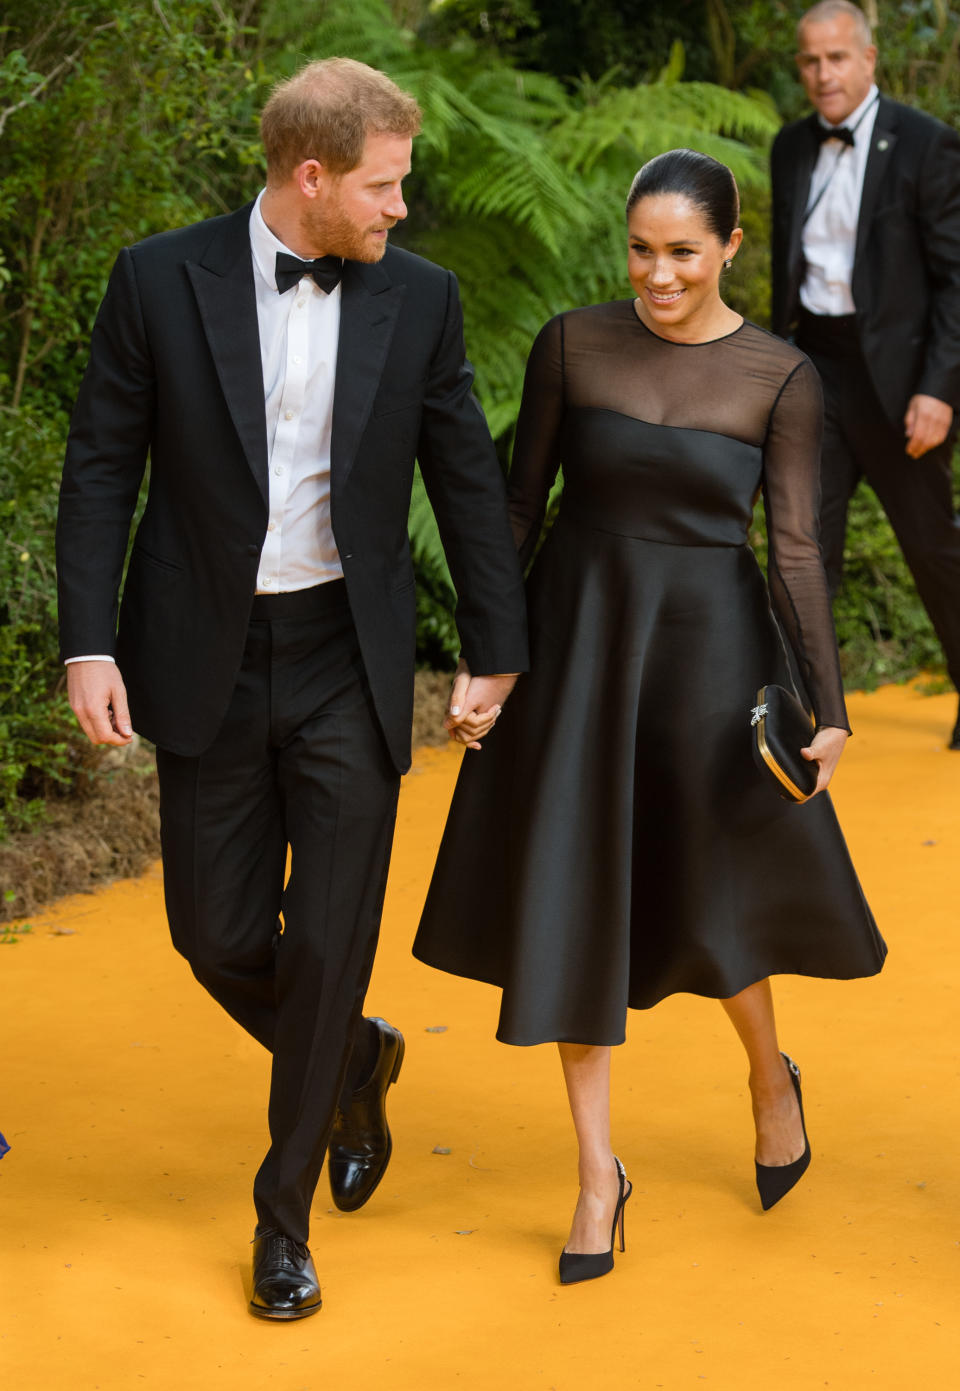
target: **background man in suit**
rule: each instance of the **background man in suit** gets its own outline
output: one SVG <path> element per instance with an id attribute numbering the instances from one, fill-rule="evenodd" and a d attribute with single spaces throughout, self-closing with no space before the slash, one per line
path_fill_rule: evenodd
<path id="1" fill-rule="evenodd" d="M 880 95 L 873 81 L 876 53 L 864 13 L 846 0 L 826 0 L 806 12 L 798 27 L 798 69 L 816 113 L 781 130 L 773 145 L 773 329 L 806 351 L 820 371 L 825 393 L 821 533 L 827 575 L 835 593 L 841 578 L 848 502 L 861 476 L 874 488 L 892 524 L 943 648 L 952 680 L 960 690 L 960 532 L 953 508 L 950 465 L 954 435 L 954 412 L 960 404 L 960 140 L 952 130 L 929 116 Z M 960 750 L 960 715 L 949 746 Z"/>
<path id="2" fill-rule="evenodd" d="M 400 775 L 409 766 L 415 639 L 414 581 L 406 528 L 415 455 L 430 491 L 459 597 L 458 620 L 466 666 L 455 686 L 450 725 L 465 744 L 485 733 L 527 659 L 522 581 L 506 515 L 502 478 L 465 361 L 457 286 L 451 273 L 386 244 L 389 230 L 407 214 L 401 191 L 420 117 L 416 103 L 382 74 L 347 59 L 312 63 L 274 92 L 262 115 L 268 184 L 254 204 L 230 215 L 151 238 L 120 253 L 95 325 L 88 368 L 73 416 L 62 485 L 58 540 L 62 644 L 73 708 L 93 742 L 123 744 L 135 728 L 157 745 L 165 892 L 173 941 L 210 993 L 273 1054 L 269 1110 L 270 1148 L 255 1179 L 254 1314 L 288 1320 L 317 1312 L 321 1296 L 307 1242 L 310 1204 L 328 1143 L 331 1188 L 338 1206 L 351 1211 L 370 1197 L 391 1155 L 383 1099 L 402 1062 L 403 1037 L 383 1021 L 360 1019 L 380 920 Z M 115 633 L 124 552 L 148 450 L 152 461 L 148 501 L 134 541 Z"/>

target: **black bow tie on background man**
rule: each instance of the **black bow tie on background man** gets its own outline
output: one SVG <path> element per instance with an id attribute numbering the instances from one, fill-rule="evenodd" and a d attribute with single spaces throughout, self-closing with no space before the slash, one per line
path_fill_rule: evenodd
<path id="1" fill-rule="evenodd" d="M 288 253 L 278 252 L 276 256 L 275 275 L 278 292 L 282 294 L 297 284 L 303 276 L 311 275 L 319 288 L 329 294 L 341 280 L 343 264 L 342 258 L 329 255 L 308 261 L 302 260 Z"/>
<path id="2" fill-rule="evenodd" d="M 855 146 L 854 132 L 846 126 L 836 127 L 826 127 L 818 122 L 817 127 L 818 140 L 822 144 L 825 140 L 836 139 L 845 145 Z"/>

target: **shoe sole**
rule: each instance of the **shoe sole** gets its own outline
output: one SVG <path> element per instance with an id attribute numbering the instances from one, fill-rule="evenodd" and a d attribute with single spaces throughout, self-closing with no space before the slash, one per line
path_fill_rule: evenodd
<path id="1" fill-rule="evenodd" d="M 256 1317 L 271 1321 L 293 1321 L 308 1317 L 319 1312 L 322 1307 L 322 1300 L 316 1304 L 302 1309 L 285 1311 L 275 1310 L 270 1310 L 262 1306 L 258 1306 L 250 1302 L 248 1306 L 249 1312 Z"/>

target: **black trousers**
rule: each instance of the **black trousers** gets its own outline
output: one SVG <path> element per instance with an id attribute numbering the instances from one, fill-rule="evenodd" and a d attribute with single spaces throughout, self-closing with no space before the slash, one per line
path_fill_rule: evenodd
<path id="1" fill-rule="evenodd" d="M 951 679 L 960 690 L 960 525 L 954 511 L 951 468 L 954 436 L 916 461 L 906 454 L 904 428 L 891 422 L 872 385 L 860 348 L 853 315 L 834 319 L 802 314 L 796 334 L 797 345 L 811 357 L 822 379 L 825 402 L 824 438 L 822 460 L 821 543 L 830 590 L 835 594 L 841 582 L 849 500 L 862 476 L 871 485 L 889 518 L 924 605 L 942 645 Z"/>
<path id="2" fill-rule="evenodd" d="M 225 721 L 213 744 L 201 757 L 187 758 L 158 749 L 165 898 L 173 943 L 214 998 L 273 1054 L 268 1118 L 271 1144 L 253 1185 L 259 1228 L 277 1228 L 299 1241 L 307 1241 L 310 1208 L 358 1028 L 379 930 L 399 785 L 373 708 L 342 580 L 310 590 L 255 600 L 242 667 Z M 288 846 L 292 865 L 285 883 Z"/>

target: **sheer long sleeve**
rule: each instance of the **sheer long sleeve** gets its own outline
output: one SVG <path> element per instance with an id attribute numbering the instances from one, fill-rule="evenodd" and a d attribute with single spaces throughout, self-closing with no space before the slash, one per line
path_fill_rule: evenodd
<path id="1" fill-rule="evenodd" d="M 548 497 L 561 462 L 560 441 L 564 402 L 564 333 L 562 316 L 547 323 L 537 336 L 528 359 L 507 490 L 510 519 L 521 563 L 525 567 L 533 554 L 542 528 Z"/>
<path id="2" fill-rule="evenodd" d="M 764 448 L 763 489 L 769 543 L 768 582 L 773 607 L 796 656 L 800 674 L 812 704 L 817 724 L 849 729 L 846 713 L 833 618 L 818 538 L 820 452 L 823 410 L 820 383 L 814 368 L 806 359 L 797 365 L 785 382 L 772 409 Z"/>

